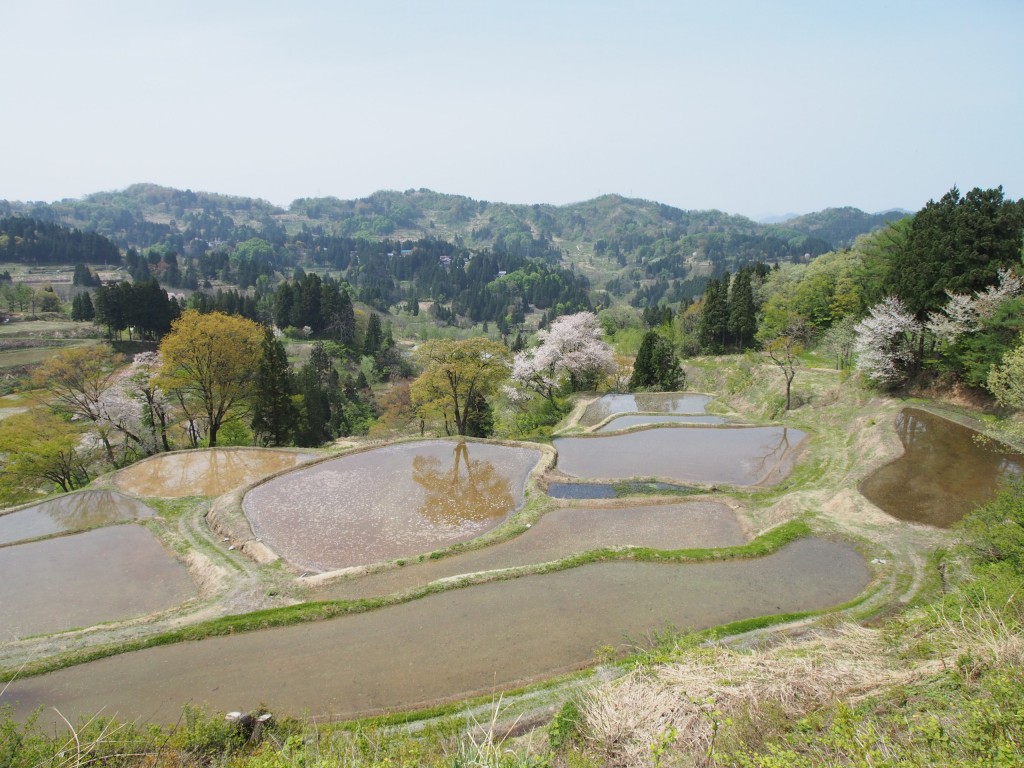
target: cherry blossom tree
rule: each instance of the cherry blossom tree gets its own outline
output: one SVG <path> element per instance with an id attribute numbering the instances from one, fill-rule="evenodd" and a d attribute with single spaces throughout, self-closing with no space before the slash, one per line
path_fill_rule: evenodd
<path id="1" fill-rule="evenodd" d="M 166 394 L 157 383 L 157 377 L 160 367 L 160 358 L 157 352 L 147 352 L 136 355 L 129 368 L 100 396 L 101 417 L 125 437 L 126 445 L 141 451 L 146 456 L 170 449 L 168 434 L 169 415 L 171 403 Z"/>
<path id="2" fill-rule="evenodd" d="M 603 339 L 603 332 L 595 314 L 589 311 L 558 317 L 548 328 L 537 332 L 540 343 L 537 347 L 517 353 L 513 361 L 511 378 L 515 386 L 506 388 L 505 393 L 513 400 L 526 400 L 529 391 L 535 392 L 552 402 L 558 390 L 567 386 L 570 392 L 595 386 L 600 377 L 615 373 L 617 367 L 613 351 Z"/>
<path id="3" fill-rule="evenodd" d="M 997 284 L 971 294 L 958 294 L 947 290 L 948 302 L 939 312 L 930 312 L 926 325 L 927 329 L 945 343 L 955 343 L 960 336 L 980 330 L 985 322 L 992 317 L 1003 302 L 1019 295 L 1024 287 L 1024 283 L 1012 270 L 1004 269 L 999 271 Z"/>
<path id="4" fill-rule="evenodd" d="M 924 328 L 914 317 L 898 297 L 891 296 L 870 308 L 868 315 L 855 326 L 856 339 L 854 345 L 854 351 L 857 357 L 857 368 L 862 371 L 871 379 L 879 383 L 893 385 L 905 380 L 917 359 L 916 349 Z"/>

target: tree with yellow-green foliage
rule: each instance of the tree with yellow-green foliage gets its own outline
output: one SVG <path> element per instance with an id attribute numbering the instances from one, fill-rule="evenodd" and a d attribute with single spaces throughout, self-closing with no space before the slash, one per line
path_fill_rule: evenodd
<path id="1" fill-rule="evenodd" d="M 160 384 L 175 394 L 182 406 L 192 406 L 206 416 L 209 447 L 216 447 L 218 430 L 227 422 L 247 416 L 260 358 L 263 333 L 259 325 L 245 318 L 218 313 L 202 314 L 194 310 L 188 310 L 172 324 L 171 332 L 164 337 L 159 348 L 162 360 Z"/>
<path id="2" fill-rule="evenodd" d="M 1024 337 L 1021 345 L 1005 354 L 1000 365 L 993 367 L 988 378 L 988 388 L 1000 404 L 1018 410 L 1024 410 Z"/>
<path id="3" fill-rule="evenodd" d="M 103 396 L 113 384 L 124 359 L 107 345 L 64 349 L 48 359 L 33 371 L 32 380 L 34 385 L 46 391 L 48 404 L 66 415 L 88 420 L 96 426 L 110 462 L 114 463 L 113 449 L 110 442 L 110 433 L 113 425 L 105 418 Z"/>
<path id="4" fill-rule="evenodd" d="M 425 371 L 411 384 L 411 393 L 414 406 L 421 415 L 434 409 L 443 415 L 447 434 L 451 434 L 452 423 L 459 435 L 465 435 L 473 412 L 469 405 L 475 398 L 492 396 L 509 374 L 509 353 L 503 344 L 481 337 L 459 341 L 442 339 L 425 342 L 417 351 L 417 357 Z"/>
<path id="5" fill-rule="evenodd" d="M 2 466 L 0 489 L 4 505 L 31 498 L 42 487 L 49 492 L 52 483 L 67 493 L 89 483 L 89 450 L 82 442 L 83 427 L 72 422 L 69 417 L 56 414 L 45 408 L 35 409 L 14 415 L 0 422 L 0 451 Z"/>

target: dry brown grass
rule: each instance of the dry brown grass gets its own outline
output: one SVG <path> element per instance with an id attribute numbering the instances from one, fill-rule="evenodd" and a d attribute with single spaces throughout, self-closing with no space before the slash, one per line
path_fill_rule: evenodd
<path id="1" fill-rule="evenodd" d="M 837 701 L 855 702 L 894 685 L 910 683 L 938 672 L 949 660 L 933 659 L 911 664 L 899 661 L 882 632 L 850 624 L 801 642 L 788 642 L 765 651 L 743 652 L 720 647 L 696 651 L 683 661 L 633 672 L 592 692 L 582 703 L 589 746 L 604 764 L 620 766 L 666 765 L 666 753 L 681 765 L 711 766 L 719 733 L 725 723 L 764 723 L 789 721 Z M 972 635 L 978 627 L 967 627 L 964 635 Z M 996 644 L 1003 649 L 1007 637 Z"/>

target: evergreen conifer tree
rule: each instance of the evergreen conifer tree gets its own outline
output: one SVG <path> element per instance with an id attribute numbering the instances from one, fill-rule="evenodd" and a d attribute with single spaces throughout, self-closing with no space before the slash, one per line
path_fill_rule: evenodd
<path id="1" fill-rule="evenodd" d="M 292 396 L 294 388 L 285 350 L 283 344 L 275 338 L 272 329 L 265 330 L 257 372 L 252 408 L 251 426 L 254 434 L 264 445 L 285 445 L 290 441 L 298 419 L 298 410 Z"/>

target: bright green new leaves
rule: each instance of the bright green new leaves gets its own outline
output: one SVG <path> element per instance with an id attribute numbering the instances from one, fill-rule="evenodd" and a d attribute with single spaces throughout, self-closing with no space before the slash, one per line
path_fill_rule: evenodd
<path id="1" fill-rule="evenodd" d="M 449 422 L 450 416 L 459 435 L 465 435 L 474 411 L 469 406 L 473 399 L 493 394 L 509 374 L 509 351 L 501 344 L 479 336 L 464 341 L 434 340 L 424 343 L 417 351 L 417 356 L 425 371 L 410 385 L 413 401 L 421 413 L 430 410 L 439 411 L 444 417 L 446 431 L 450 431 Z"/>
<path id="2" fill-rule="evenodd" d="M 227 419 L 240 418 L 247 413 L 257 374 L 264 334 L 259 325 L 244 318 L 219 313 L 201 314 L 194 310 L 187 310 L 172 326 L 172 331 L 161 341 L 160 350 L 162 359 L 161 382 L 168 390 L 180 393 L 182 400 L 193 402 L 206 415 L 210 447 L 216 447 L 218 429 Z"/>

